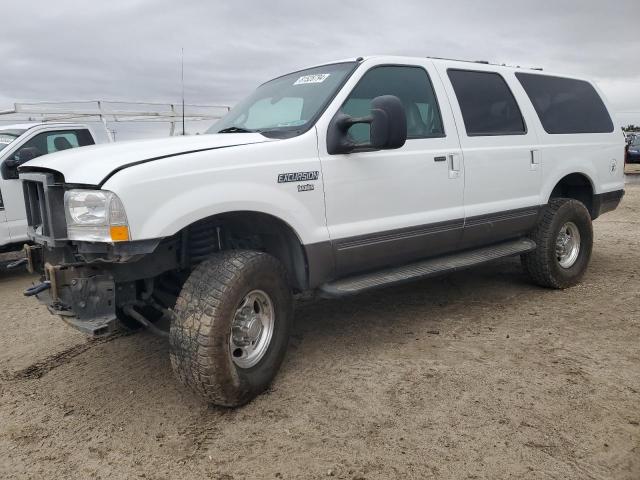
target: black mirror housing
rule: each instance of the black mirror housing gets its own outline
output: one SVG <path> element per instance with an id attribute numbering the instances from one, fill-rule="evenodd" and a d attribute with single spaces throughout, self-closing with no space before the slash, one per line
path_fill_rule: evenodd
<path id="1" fill-rule="evenodd" d="M 402 147 L 406 141 L 407 135 L 407 126 L 405 109 L 402 103 L 398 97 L 390 95 L 375 97 L 371 103 L 371 127 L 370 140 L 373 147 L 379 149 L 396 149 Z"/>
<path id="2" fill-rule="evenodd" d="M 329 154 L 344 154 L 356 151 L 364 151 L 386 149 L 394 149 L 402 147 L 406 141 L 407 135 L 407 129 L 405 109 L 398 97 L 390 95 L 385 95 L 374 98 L 371 103 L 370 115 L 363 117 L 353 117 L 340 113 L 331 121 L 327 135 L 327 149 Z M 347 132 L 351 126 L 359 123 L 368 123 L 370 127 L 370 142 L 361 144 L 350 141 Z"/>
<path id="3" fill-rule="evenodd" d="M 6 180 L 17 179 L 19 178 L 18 171 L 18 167 L 20 164 L 19 160 L 13 157 L 8 157 L 2 164 L 0 168 L 0 172 L 2 176 L 2 178 Z"/>

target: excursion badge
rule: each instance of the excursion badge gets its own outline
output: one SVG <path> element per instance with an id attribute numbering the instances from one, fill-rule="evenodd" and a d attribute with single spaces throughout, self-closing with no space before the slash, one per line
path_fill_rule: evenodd
<path id="1" fill-rule="evenodd" d="M 319 171 L 311 171 L 309 172 L 296 172 L 284 173 L 278 174 L 277 181 L 278 183 L 299 182 L 305 182 L 318 180 L 319 176 Z"/>

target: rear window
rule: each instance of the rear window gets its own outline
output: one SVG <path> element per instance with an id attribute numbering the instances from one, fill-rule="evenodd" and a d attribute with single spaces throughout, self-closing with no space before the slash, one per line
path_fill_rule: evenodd
<path id="1" fill-rule="evenodd" d="M 522 85 L 533 105 L 545 131 L 550 134 L 605 133 L 613 132 L 614 128 L 611 118 L 601 98 L 590 83 L 582 80 L 527 73 L 517 72 L 516 76 Z"/>
<path id="2" fill-rule="evenodd" d="M 494 72 L 486 72 L 451 69 L 447 72 L 460 106 L 466 130 L 468 136 L 513 135 L 526 134 L 526 127 L 518 105 L 511 91 L 502 76 Z"/>

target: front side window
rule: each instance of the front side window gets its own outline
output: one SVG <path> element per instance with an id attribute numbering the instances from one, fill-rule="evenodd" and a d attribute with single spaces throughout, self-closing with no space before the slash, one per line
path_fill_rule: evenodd
<path id="1" fill-rule="evenodd" d="M 307 130 L 322 112 L 357 65 L 354 61 L 317 67 L 289 74 L 270 81 L 260 86 L 248 97 L 232 109 L 229 113 L 210 128 L 206 133 L 228 133 L 259 132 L 269 136 L 294 136 Z"/>
<path id="2" fill-rule="evenodd" d="M 13 155 L 13 159 L 20 164 L 43 155 L 60 151 L 94 144 L 93 138 L 88 130 L 71 130 L 69 131 L 56 131 L 40 133 L 29 140 L 16 151 Z"/>
<path id="3" fill-rule="evenodd" d="M 526 127 L 520 109 L 511 91 L 502 76 L 495 72 L 473 71 L 450 69 L 448 75 L 459 103 L 468 136 L 485 136 L 526 134 Z"/>
<path id="4" fill-rule="evenodd" d="M 362 77 L 341 108 L 341 112 L 353 117 L 367 116 L 370 112 L 371 102 L 375 97 L 386 95 L 393 95 L 399 98 L 404 106 L 407 119 L 407 138 L 427 138 L 444 136 L 444 131 L 438 103 L 429 77 L 426 71 L 421 67 L 401 66 L 381 66 L 372 68 Z M 370 129 L 369 124 L 356 124 L 351 127 L 348 133 L 352 140 L 357 143 L 369 143 Z"/>
<path id="5" fill-rule="evenodd" d="M 545 75 L 517 72 L 516 76 L 522 85 L 533 105 L 545 131 L 550 134 L 601 133 L 609 133 L 614 131 L 613 122 L 601 98 L 591 84 L 587 81 Z"/>

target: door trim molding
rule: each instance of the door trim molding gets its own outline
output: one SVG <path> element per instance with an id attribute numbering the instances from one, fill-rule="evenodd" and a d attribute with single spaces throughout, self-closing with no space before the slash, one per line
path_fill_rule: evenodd
<path id="1" fill-rule="evenodd" d="M 479 247 L 525 235 L 535 227 L 541 207 L 537 206 L 526 207 L 463 218 L 347 237 L 333 240 L 332 244 L 335 261 L 335 278 L 370 270 L 403 264 L 464 249 Z"/>

